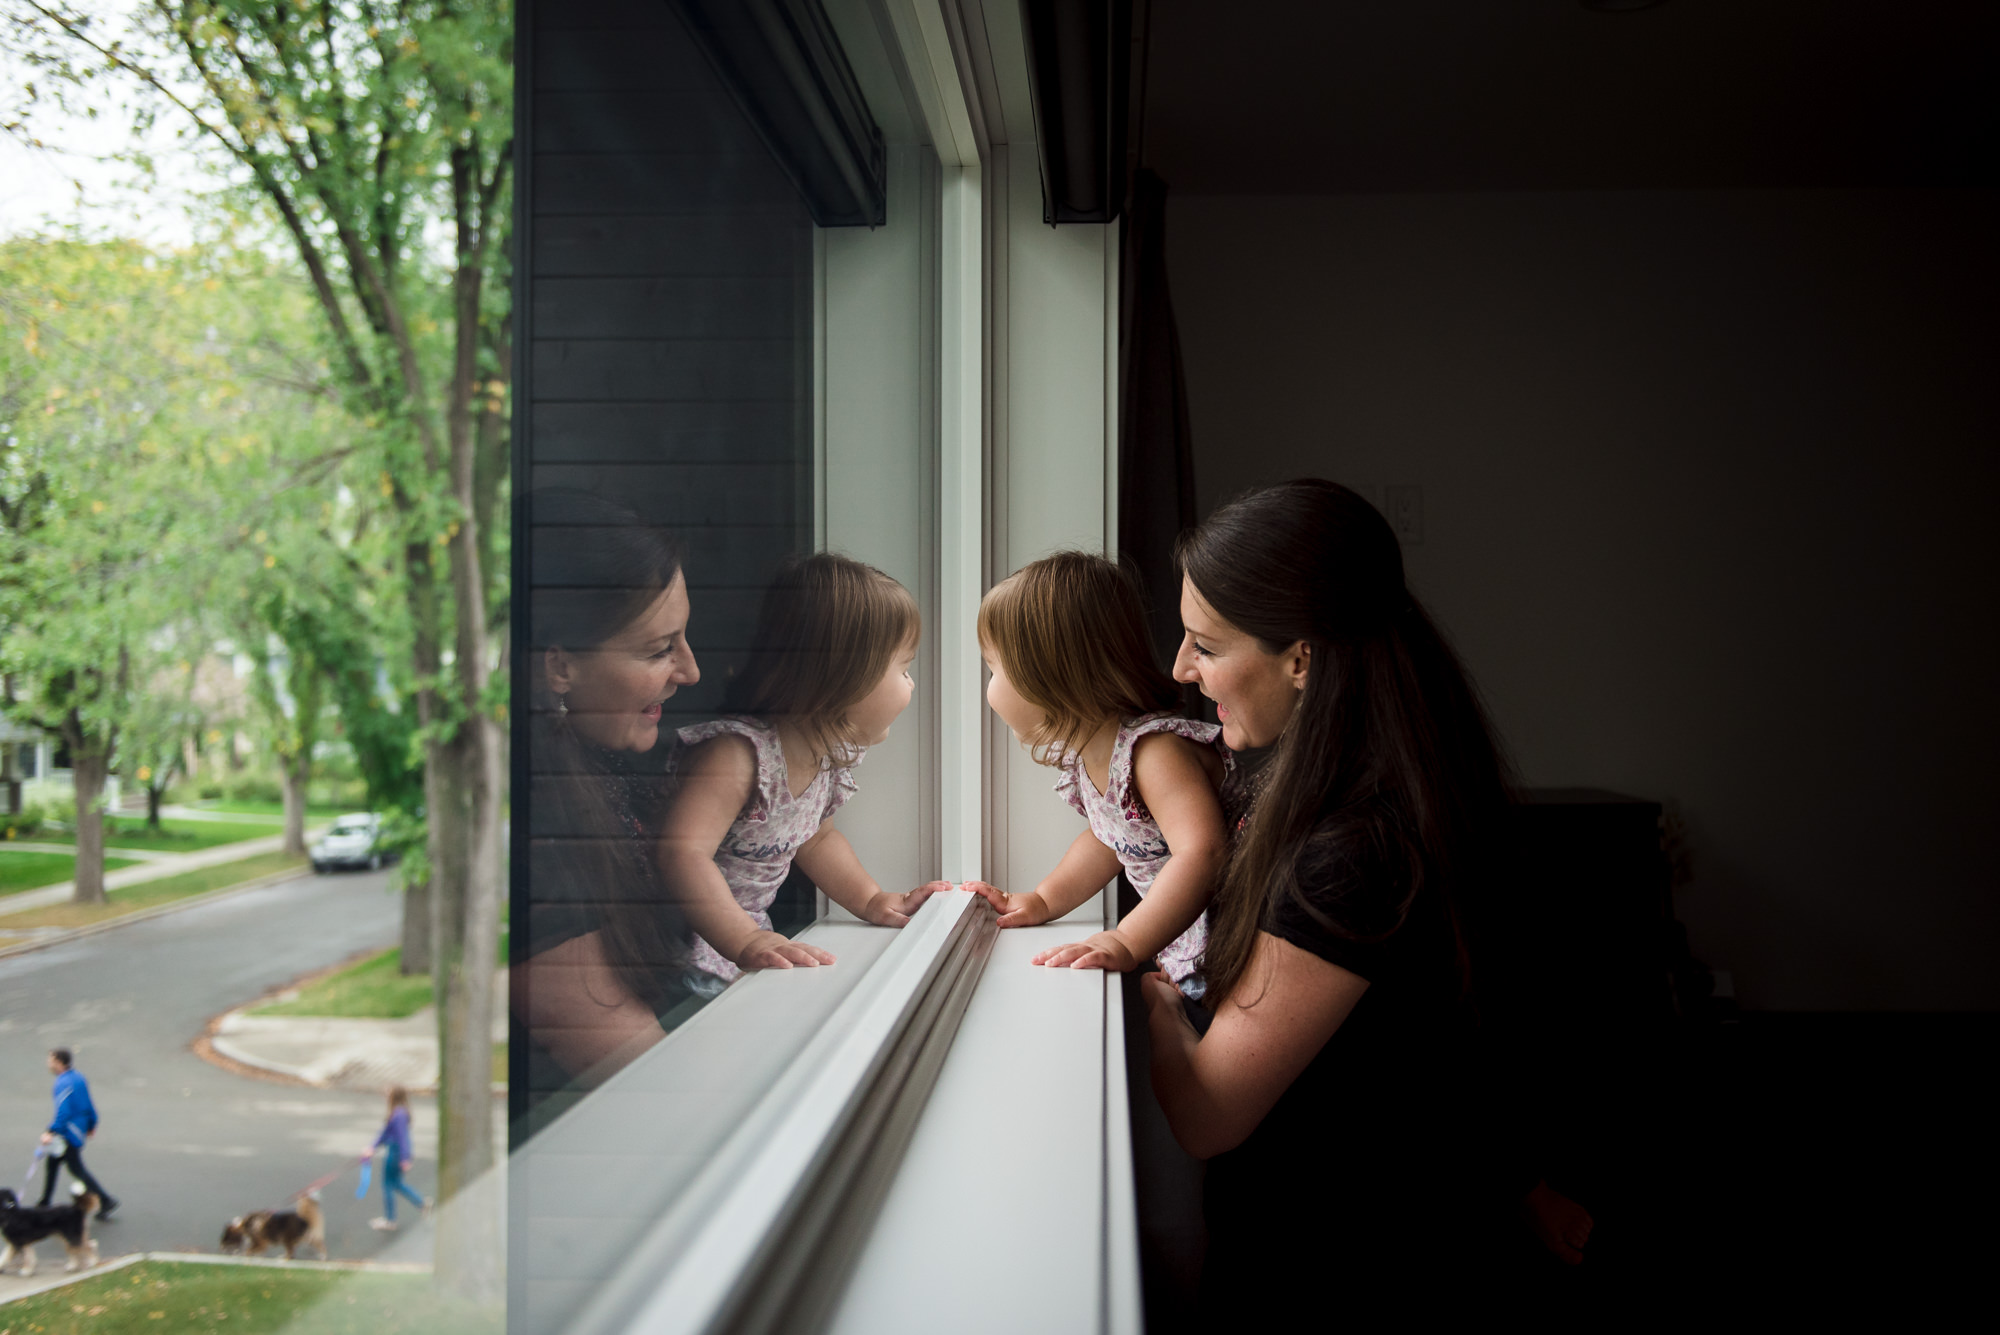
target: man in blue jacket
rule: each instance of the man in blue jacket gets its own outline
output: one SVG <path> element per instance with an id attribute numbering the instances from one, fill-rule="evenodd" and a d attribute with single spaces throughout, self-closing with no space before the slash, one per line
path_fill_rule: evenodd
<path id="1" fill-rule="evenodd" d="M 84 1076 L 72 1068 L 73 1054 L 65 1047 L 50 1051 L 47 1065 L 56 1078 L 53 1090 L 55 1108 L 52 1123 L 39 1139 L 47 1147 L 60 1143 L 61 1149 L 49 1151 L 44 1189 L 39 1205 L 50 1205 L 60 1168 L 66 1165 L 73 1176 L 100 1199 L 97 1219 L 107 1218 L 116 1208 L 117 1202 L 92 1176 L 82 1160 L 82 1145 L 94 1132 L 99 1121 Z"/>

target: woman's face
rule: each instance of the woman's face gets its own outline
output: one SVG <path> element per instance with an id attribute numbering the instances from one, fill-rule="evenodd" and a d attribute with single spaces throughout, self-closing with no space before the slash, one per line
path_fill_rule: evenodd
<path id="1" fill-rule="evenodd" d="M 885 741 L 896 718 L 907 709 L 913 696 L 914 684 L 910 671 L 917 653 L 917 641 L 913 639 L 900 648 L 893 657 L 883 677 L 866 697 L 848 711 L 848 723 L 858 744 L 872 746 Z"/>
<path id="2" fill-rule="evenodd" d="M 634 621 L 595 649 L 578 651 L 550 648 L 544 662 L 550 688 L 565 700 L 569 720 L 581 737 L 606 750 L 648 752 L 657 744 L 662 703 L 684 685 L 696 683 L 701 675 L 685 635 L 691 608 L 684 579 L 680 576 Z"/>
<path id="3" fill-rule="evenodd" d="M 1311 649 L 1301 641 L 1277 653 L 1268 652 L 1256 637 L 1237 628 L 1221 617 L 1184 576 L 1180 612 L 1185 633 L 1173 667 L 1175 680 L 1197 684 L 1203 695 L 1216 702 L 1225 744 L 1236 751 L 1271 746 L 1287 727 L 1305 682 Z"/>
<path id="4" fill-rule="evenodd" d="M 1007 677 L 996 653 L 982 641 L 982 656 L 991 676 L 986 693 L 988 704 L 1019 739 L 1024 739 L 1038 732 L 1047 722 L 1044 711 L 1024 699 L 1012 685 Z"/>

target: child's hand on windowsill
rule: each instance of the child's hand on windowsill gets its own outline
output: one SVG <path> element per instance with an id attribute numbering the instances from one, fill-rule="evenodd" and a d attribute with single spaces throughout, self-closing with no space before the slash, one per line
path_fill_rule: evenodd
<path id="1" fill-rule="evenodd" d="M 1046 899 L 1038 892 L 1023 894 L 1009 894 L 988 883 L 981 881 L 965 881 L 962 888 L 980 895 L 988 900 L 999 915 L 998 925 L 1002 928 L 1034 926 L 1048 921 L 1054 916 Z"/>
<path id="2" fill-rule="evenodd" d="M 878 891 L 868 900 L 860 917 L 873 924 L 900 928 L 908 923 L 921 905 L 937 891 L 952 888 L 947 881 L 933 881 L 901 895 Z"/>
<path id="3" fill-rule="evenodd" d="M 1081 942 L 1071 943 L 1045 950 L 1033 957 L 1032 963 L 1049 967 L 1063 967 L 1127 972 L 1139 967 L 1144 961 L 1117 930 L 1099 932 Z"/>
<path id="4" fill-rule="evenodd" d="M 745 971 L 828 965 L 835 963 L 835 957 L 829 952 L 790 939 L 774 931 L 760 930 L 753 933 L 737 951 L 732 962 Z"/>

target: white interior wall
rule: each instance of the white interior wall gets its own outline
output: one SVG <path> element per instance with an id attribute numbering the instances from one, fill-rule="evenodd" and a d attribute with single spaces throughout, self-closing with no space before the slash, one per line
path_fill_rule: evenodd
<path id="1" fill-rule="evenodd" d="M 1815 191 L 1505 193 L 1172 200 L 1168 232 L 1171 278 L 1185 354 L 1203 514 L 1244 486 L 1312 473 L 1370 489 L 1421 485 L 1424 541 L 1404 550 L 1412 584 L 1459 644 L 1529 784 L 1601 786 L 1675 804 L 1686 822 L 1692 879 L 1676 895 L 1699 956 L 1733 974 L 1746 1007 L 1784 1010 L 1989 1009 L 2000 1005 L 1993 764 L 2000 724 L 1993 686 L 2000 571 L 1991 502 L 1999 476 L 2000 400 L 1993 394 L 1996 206 L 1992 193 Z"/>
<path id="2" fill-rule="evenodd" d="M 925 638 L 915 670 L 918 688 L 911 707 L 857 772 L 858 792 L 835 819 L 872 875 L 893 894 L 938 875 L 937 659 L 935 416 L 933 325 L 923 314 L 935 297 L 934 273 L 937 188 L 935 159 L 925 146 L 894 144 L 889 149 L 888 220 L 883 227 L 830 229 L 822 232 L 823 527 L 826 547 L 880 568 L 917 594 L 925 615 Z"/>
<path id="3" fill-rule="evenodd" d="M 992 482 L 1004 493 L 992 510 L 996 531 L 990 540 L 990 572 L 994 582 L 1039 557 L 1064 548 L 1106 550 L 1106 230 L 1102 225 L 1046 226 L 1034 142 L 1020 139 L 998 155 L 988 189 L 1005 184 L 1006 198 L 995 203 L 1004 218 L 1003 290 L 1005 366 L 998 392 L 1004 395 L 1004 459 Z M 987 736 L 1000 761 L 987 772 L 1005 787 L 1004 838 L 989 841 L 988 872 L 1012 892 L 1028 891 L 1053 867 L 1086 822 L 1053 794 L 1054 770 L 1035 764 L 1003 727 L 992 727 Z M 1095 901 L 1076 911 L 1084 916 L 1102 913 Z"/>

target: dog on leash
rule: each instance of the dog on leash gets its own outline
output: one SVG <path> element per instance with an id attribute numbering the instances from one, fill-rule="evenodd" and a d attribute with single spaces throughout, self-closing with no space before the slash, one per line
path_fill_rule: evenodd
<path id="1" fill-rule="evenodd" d="M 313 1247 L 322 1261 L 328 1259 L 324 1228 L 324 1217 L 316 1190 L 299 1198 L 295 1210 L 258 1210 L 232 1219 L 223 1230 L 221 1244 L 223 1251 L 256 1256 L 275 1246 L 283 1246 L 287 1259 L 294 1259 L 297 1248 L 302 1245 Z"/>
<path id="2" fill-rule="evenodd" d="M 72 1272 L 98 1263 L 97 1243 L 88 1236 L 88 1218 L 101 1204 L 95 1193 L 80 1191 L 69 1205 L 23 1206 L 12 1189 L 0 1187 L 0 1239 L 4 1239 L 4 1247 L 0 1249 L 0 1272 L 5 1272 L 18 1254 L 22 1259 L 21 1276 L 33 1276 L 37 1265 L 35 1244 L 50 1236 L 62 1236 L 67 1252 L 66 1271 Z"/>

